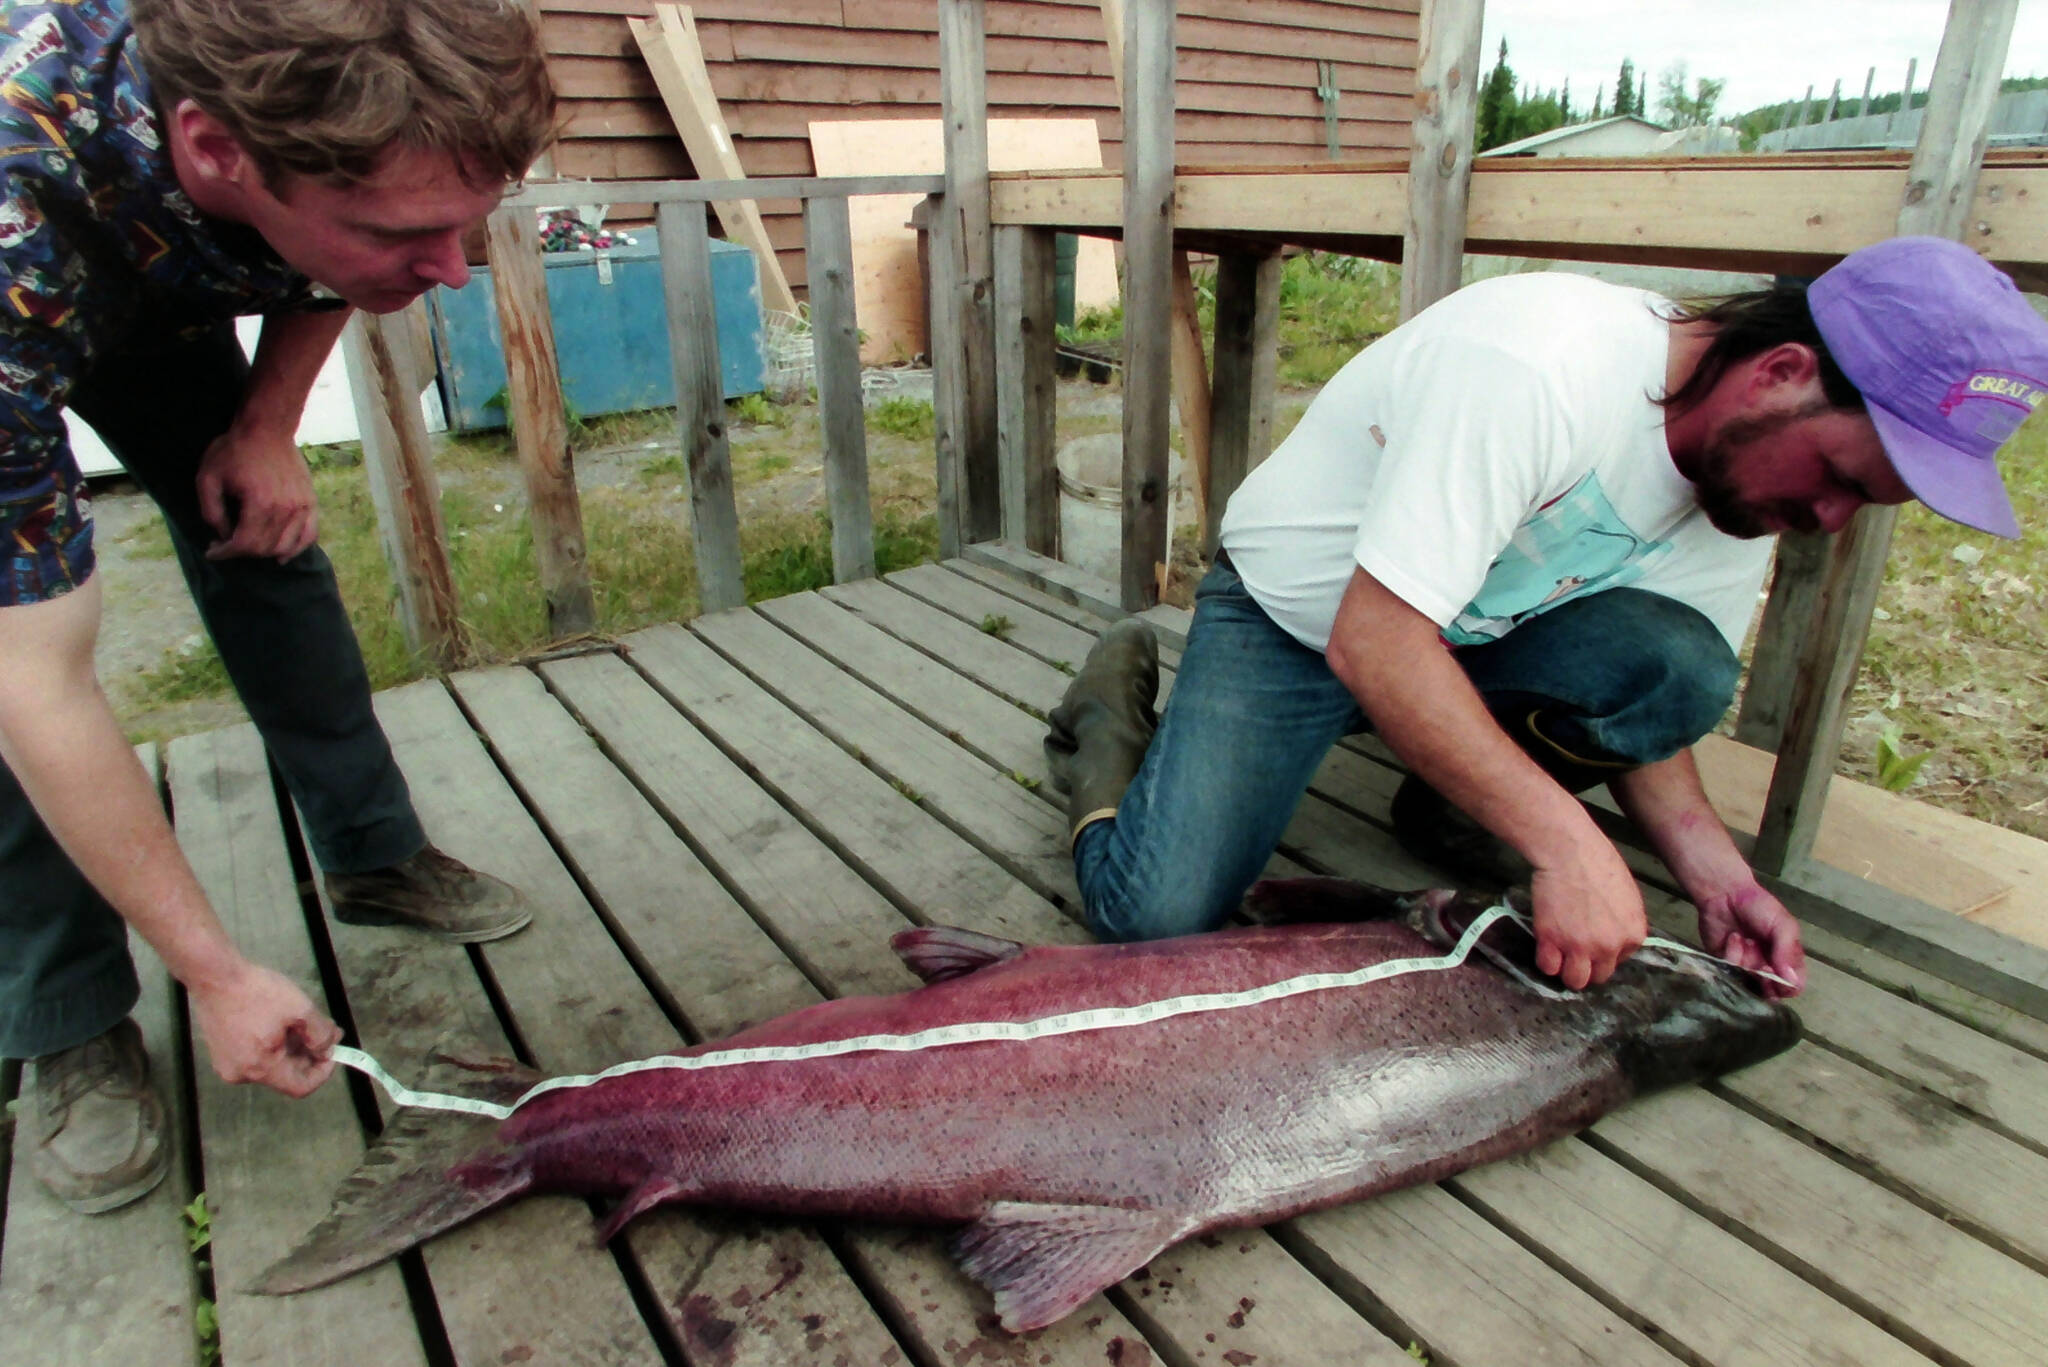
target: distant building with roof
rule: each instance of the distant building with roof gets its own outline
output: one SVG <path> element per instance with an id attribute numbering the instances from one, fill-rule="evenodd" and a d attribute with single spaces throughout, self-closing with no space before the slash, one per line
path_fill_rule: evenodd
<path id="1" fill-rule="evenodd" d="M 1651 154 L 1655 144 L 1667 135 L 1667 130 L 1658 124 L 1634 115 L 1619 115 L 1582 123 L 1570 124 L 1509 143 L 1479 154 L 1483 157 L 1639 156 Z"/>

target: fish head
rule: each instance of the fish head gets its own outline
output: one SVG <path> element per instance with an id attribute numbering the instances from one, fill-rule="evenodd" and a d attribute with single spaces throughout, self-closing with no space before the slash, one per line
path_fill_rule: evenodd
<path id="1" fill-rule="evenodd" d="M 1621 964 L 1606 982 L 1579 992 L 1568 991 L 1536 966 L 1536 940 L 1528 926 L 1531 910 L 1527 894 L 1518 888 L 1505 899 L 1522 920 L 1504 919 L 1483 933 L 1473 954 L 1526 991 L 1577 1017 L 1588 1036 L 1612 1041 L 1632 1091 L 1638 1095 L 1734 1071 L 1782 1052 L 1798 1040 L 1802 1025 L 1791 1007 L 1764 999 L 1747 973 L 1710 956 L 1655 944 L 1645 945 Z M 1416 894 L 1409 900 L 1408 923 L 1434 945 L 1451 949 L 1476 919 L 1502 902 L 1500 898 L 1440 889 Z"/>
<path id="2" fill-rule="evenodd" d="M 1646 945 L 1618 967 L 1608 982 L 1586 994 L 1611 1014 L 1619 1037 L 1618 1058 L 1634 1093 L 1641 1095 L 1735 1071 L 1783 1052 L 1798 1041 L 1803 1026 L 1790 1006 L 1764 998 L 1749 974 L 1717 959 L 1660 945 Z"/>

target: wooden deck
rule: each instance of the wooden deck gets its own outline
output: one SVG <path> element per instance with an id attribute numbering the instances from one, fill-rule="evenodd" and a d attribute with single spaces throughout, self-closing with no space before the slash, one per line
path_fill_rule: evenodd
<path id="1" fill-rule="evenodd" d="M 356 1078 L 297 1104 L 195 1073 L 181 1005 L 157 969 L 139 1014 L 177 1105 L 184 1161 L 145 1203 L 90 1221 L 58 1212 L 18 1164 L 8 1184 L 0 1268 L 0 1359 L 10 1364 L 190 1363 L 197 1281 L 179 1210 L 206 1192 L 223 1361 L 313 1363 L 1042 1364 L 1408 1364 L 1411 1343 L 1441 1364 L 2011 1364 L 2048 1362 L 2048 1023 L 1815 926 L 1806 1043 L 1736 1078 L 1636 1104 L 1577 1139 L 1428 1188 L 1176 1249 L 1060 1325 L 1018 1341 L 993 1328 L 986 1295 L 951 1269 L 938 1232 L 762 1220 L 669 1208 L 639 1219 L 611 1249 L 594 1246 L 589 1202 L 532 1198 L 335 1288 L 276 1301 L 237 1290 L 319 1216 L 385 1103 Z M 330 922 L 252 729 L 175 741 L 162 758 L 179 837 L 240 942 L 324 996 L 355 1039 L 405 1077 L 444 1032 L 569 1073 L 670 1049 L 833 995 L 913 986 L 885 942 L 908 922 L 950 922 L 1028 941 L 1080 941 L 1060 808 L 1042 788 L 1041 721 L 1102 620 L 986 567 L 957 561 L 638 634 L 610 651 L 411 686 L 380 696 L 379 709 L 436 842 L 528 889 L 541 913 L 523 935 L 471 950 Z M 1410 886 L 1443 881 L 1397 852 L 1382 828 L 1397 772 L 1368 746 L 1344 746 L 1325 765 L 1276 862 Z M 1649 900 L 1667 931 L 1690 921 L 1652 876 Z"/>

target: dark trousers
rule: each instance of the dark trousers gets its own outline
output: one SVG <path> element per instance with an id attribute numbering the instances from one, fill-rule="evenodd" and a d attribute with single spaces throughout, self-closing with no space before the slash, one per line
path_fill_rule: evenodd
<path id="1" fill-rule="evenodd" d="M 200 552 L 216 538 L 199 513 L 195 479 L 205 449 L 227 429 L 238 408 L 249 369 L 230 327 L 225 326 L 192 340 L 166 333 L 104 356 L 72 394 L 72 408 L 89 423 L 164 512 L 178 560 L 205 625 L 303 817 L 314 856 L 328 872 L 359 872 L 399 863 L 426 844 L 405 784 L 373 712 L 367 675 L 327 557 L 317 545 L 281 565 L 270 559 L 205 560 Z M 0 765 L 0 1057 L 29 1058 L 80 1043 L 115 1024 L 133 1007 L 138 991 L 123 921 L 86 882 L 45 830 L 12 774 Z"/>

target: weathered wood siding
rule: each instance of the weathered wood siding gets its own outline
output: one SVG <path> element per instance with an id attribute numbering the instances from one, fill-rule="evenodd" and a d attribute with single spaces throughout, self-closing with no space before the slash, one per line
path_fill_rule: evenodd
<path id="1" fill-rule="evenodd" d="M 1178 0 L 1178 141 L 1182 165 L 1316 162 L 1328 158 L 1322 103 L 1317 94 L 1319 59 L 1335 62 L 1342 148 L 1346 156 L 1405 152 L 1412 104 L 1420 0 Z M 697 0 L 693 7 L 716 92 L 748 175 L 811 174 L 808 125 L 824 119 L 939 118 L 937 8 L 932 0 Z M 693 172 L 628 29 L 626 17 L 650 15 L 654 0 L 540 0 L 544 33 L 565 107 L 565 136 L 554 158 L 560 175 L 609 179 L 685 177 Z M 1092 116 L 1100 129 L 1106 165 L 1121 166 L 1122 123 L 1097 0 L 988 0 L 987 53 L 991 117 Z M 803 219 L 795 203 L 763 204 L 768 228 L 793 284 L 803 282 Z"/>

